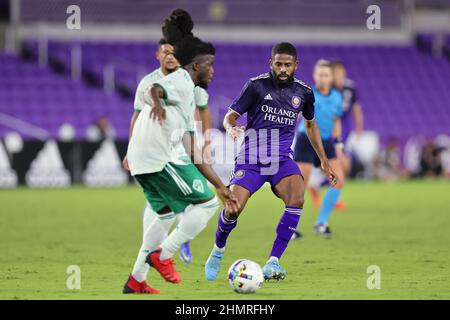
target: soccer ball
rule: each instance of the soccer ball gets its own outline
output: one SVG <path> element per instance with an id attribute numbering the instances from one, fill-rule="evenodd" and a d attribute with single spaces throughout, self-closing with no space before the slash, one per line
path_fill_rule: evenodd
<path id="1" fill-rule="evenodd" d="M 229 283 L 236 293 L 253 293 L 257 291 L 261 286 L 264 281 L 263 271 L 260 266 L 256 263 L 252 261 L 245 259 L 241 259 L 234 262 L 231 266 L 228 271 L 228 279 Z"/>

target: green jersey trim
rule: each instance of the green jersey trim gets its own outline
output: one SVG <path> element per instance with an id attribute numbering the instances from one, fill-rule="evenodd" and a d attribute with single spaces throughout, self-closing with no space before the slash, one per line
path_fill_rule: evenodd
<path id="1" fill-rule="evenodd" d="M 168 94 L 166 90 L 163 85 L 162 85 L 159 83 L 155 82 L 154 85 L 156 85 L 160 87 L 163 91 L 163 99 L 166 100 L 167 100 L 168 96 Z"/>
<path id="2" fill-rule="evenodd" d="M 196 105 L 197 108 L 202 109 L 207 109 L 208 107 L 208 103 L 207 103 L 203 105 Z"/>
<path id="3" fill-rule="evenodd" d="M 184 195 L 188 195 L 192 193 L 192 191 L 185 181 L 183 179 L 172 166 L 171 166 L 168 162 L 165 168 L 164 168 L 169 174 L 175 182 Z"/>

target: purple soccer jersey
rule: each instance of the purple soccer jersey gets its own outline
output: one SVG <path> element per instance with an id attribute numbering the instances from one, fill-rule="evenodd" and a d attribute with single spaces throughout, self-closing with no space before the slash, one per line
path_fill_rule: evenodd
<path id="1" fill-rule="evenodd" d="M 295 133 L 297 118 L 301 111 L 305 119 L 310 120 L 314 119 L 314 95 L 311 89 L 299 80 L 295 79 L 290 83 L 282 87 L 278 86 L 271 73 L 265 73 L 248 81 L 244 87 L 240 95 L 229 108 L 240 115 L 247 113 L 247 122 L 244 141 L 242 143 L 240 151 L 237 156 L 230 184 L 236 184 L 245 188 L 252 194 L 258 190 L 266 181 L 274 188 L 284 177 L 301 173 L 293 158 L 293 152 L 291 148 Z"/>
<path id="2" fill-rule="evenodd" d="M 271 73 L 266 73 L 250 79 L 246 84 L 239 95 L 229 108 L 240 115 L 247 113 L 247 122 L 244 141 L 236 159 L 236 164 L 253 164 L 266 165 L 270 163 L 279 162 L 289 159 L 293 159 L 293 153 L 291 147 L 294 136 L 298 114 L 302 111 L 304 117 L 309 120 L 314 119 L 314 96 L 312 90 L 301 81 L 297 79 L 282 87 L 278 86 Z"/>
<path id="3" fill-rule="evenodd" d="M 312 89 L 299 80 L 295 79 L 280 87 L 270 72 L 248 80 L 240 95 L 229 108 L 240 115 L 247 113 L 247 123 L 244 140 L 236 160 L 230 183 L 230 185 L 237 185 L 248 190 L 251 195 L 257 191 L 265 182 L 269 182 L 273 191 L 277 196 L 276 187 L 286 176 L 301 175 L 300 170 L 293 158 L 292 144 L 296 130 L 296 122 L 301 111 L 304 118 L 311 121 L 314 117 L 314 95 Z M 286 206 L 285 210 L 276 230 L 277 236 L 273 245 L 270 256 L 280 259 L 297 227 L 302 210 L 300 206 Z M 220 214 L 216 236 L 216 246 L 224 249 L 229 234 L 236 226 L 238 220 L 227 220 L 224 209 Z M 289 190 L 294 193 L 301 190 Z"/>
<path id="4" fill-rule="evenodd" d="M 341 117 L 342 129 L 342 137 L 344 141 L 347 139 L 352 129 L 352 111 L 354 104 L 358 101 L 358 97 L 354 82 L 349 79 L 345 79 L 343 88 L 340 91 L 342 95 L 343 99 L 343 112 Z"/>

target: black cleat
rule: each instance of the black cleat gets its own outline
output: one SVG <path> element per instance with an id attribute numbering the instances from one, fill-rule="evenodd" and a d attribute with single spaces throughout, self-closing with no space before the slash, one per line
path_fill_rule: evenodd
<path id="1" fill-rule="evenodd" d="M 129 284 L 125 284 L 125 285 L 122 291 L 123 294 L 128 294 L 137 293 L 137 292 L 131 289 L 128 285 Z"/>
<path id="2" fill-rule="evenodd" d="M 292 234 L 291 240 L 295 240 L 298 239 L 303 238 L 303 236 L 301 232 L 297 230 L 295 230 L 293 236 Z"/>
<path id="3" fill-rule="evenodd" d="M 315 228 L 316 234 L 328 239 L 330 239 L 332 235 L 331 229 L 327 226 L 329 225 L 319 224 L 313 227 Z"/>

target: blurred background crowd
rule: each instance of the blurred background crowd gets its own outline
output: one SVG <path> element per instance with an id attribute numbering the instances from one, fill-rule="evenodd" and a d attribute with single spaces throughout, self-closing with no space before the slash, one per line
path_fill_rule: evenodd
<path id="1" fill-rule="evenodd" d="M 209 108 L 213 127 L 222 130 L 221 123 L 229 105 L 249 78 L 267 72 L 271 46 L 280 41 L 290 41 L 297 46 L 300 66 L 295 76 L 312 85 L 312 69 L 318 59 L 340 60 L 344 65 L 348 76 L 355 84 L 363 118 L 359 132 L 353 130 L 346 143 L 346 150 L 352 159 L 351 177 L 357 179 L 395 180 L 417 178 L 450 178 L 450 6 L 447 0 L 400 0 L 378 1 L 354 0 L 264 0 L 190 0 L 78 0 L 80 25 L 73 24 L 77 11 L 74 1 L 58 0 L 0 0 L 0 187 L 14 187 L 20 184 L 32 186 L 66 186 L 72 184 L 99 185 L 122 185 L 131 181 L 121 167 L 121 160 L 125 154 L 136 86 L 142 77 L 160 66 L 155 56 L 161 34 L 161 22 L 174 8 L 181 7 L 189 11 L 195 22 L 194 33 L 216 45 L 215 75 L 209 89 Z M 367 21 L 373 12 L 367 8 L 376 4 L 380 10 L 380 28 L 371 29 Z M 217 138 L 212 151 L 217 157 L 224 149 Z M 222 174 L 227 176 L 232 156 L 223 167 Z M 354 117 L 350 116 L 349 123 L 354 129 Z"/>

